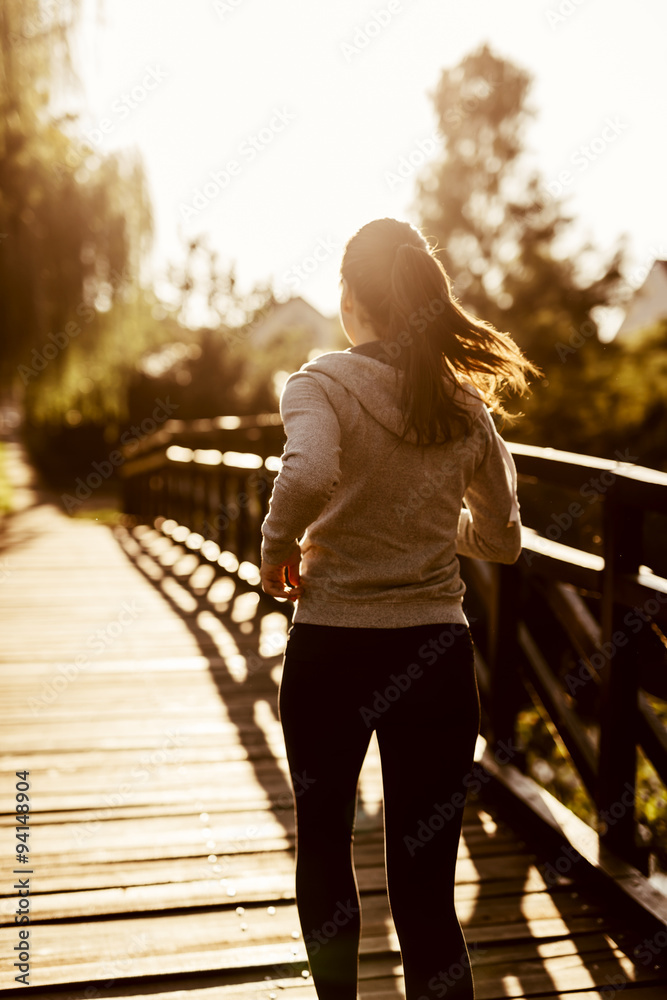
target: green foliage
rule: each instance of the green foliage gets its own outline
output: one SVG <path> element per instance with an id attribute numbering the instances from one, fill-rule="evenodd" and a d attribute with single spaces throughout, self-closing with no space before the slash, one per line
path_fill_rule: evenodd
<path id="1" fill-rule="evenodd" d="M 527 104 L 531 80 L 526 72 L 493 54 L 486 46 L 465 57 L 458 66 L 444 70 L 433 97 L 440 131 L 445 138 L 443 154 L 422 177 L 418 198 L 421 225 L 428 237 L 435 237 L 458 299 L 473 313 L 512 333 L 521 348 L 544 370 L 545 378 L 536 382 L 531 396 L 521 403 L 526 417 L 511 428 L 511 438 L 539 445 L 667 468 L 667 323 L 663 323 L 628 342 L 602 344 L 597 337 L 599 310 L 621 304 L 622 253 L 619 247 L 605 261 L 588 245 L 578 246 L 561 203 L 546 193 L 541 177 L 527 162 L 524 133 L 533 112 Z M 520 713 L 516 728 L 529 774 L 591 826 L 596 827 L 596 809 L 552 723 L 534 708 Z M 640 755 L 637 782 L 639 827 L 663 867 L 667 868 L 666 792 L 649 762 Z M 577 522 L 578 537 L 595 547 L 597 508 Z M 544 523 L 561 502 L 551 489 L 533 497 Z M 597 730 L 591 725 L 589 735 L 597 742 Z M 659 716 L 667 723 L 664 703 Z"/>
<path id="2" fill-rule="evenodd" d="M 252 342 L 254 320 L 240 328 L 204 328 L 192 331 L 181 330 L 180 340 L 144 360 L 140 374 L 135 374 L 131 392 L 131 422 L 139 420 L 153 408 L 156 398 L 168 397 L 177 407 L 177 418 L 186 420 L 236 414 L 252 414 L 277 411 L 280 388 L 273 378 L 279 372 L 291 373 L 307 360 L 309 344 L 303 330 L 285 331 L 257 349 Z M 167 362 L 171 356 L 175 360 L 160 374 L 151 374 L 151 370 L 159 370 L 161 357 Z"/>
<path id="3" fill-rule="evenodd" d="M 6 472 L 6 444 L 0 441 L 0 516 L 12 510 L 12 488 Z"/>
<path id="4" fill-rule="evenodd" d="M 307 361 L 310 345 L 306 332 L 298 329 L 285 330 L 258 346 L 254 335 L 278 304 L 271 287 L 260 285 L 245 294 L 238 292 L 234 271 L 222 269 L 216 252 L 210 249 L 205 238 L 200 236 L 190 241 L 182 269 L 171 268 L 170 280 L 181 296 L 173 315 L 184 325 L 204 311 L 212 324 L 199 327 L 180 325 L 173 342 L 143 361 L 132 388 L 132 416 L 134 420 L 150 410 L 156 396 L 166 395 L 178 405 L 178 419 L 194 419 L 230 414 L 251 414 L 278 410 L 279 389 L 274 377 L 279 372 L 291 373 Z"/>
<path id="5" fill-rule="evenodd" d="M 176 400 L 181 418 L 276 409 L 278 401 L 273 378 L 276 368 L 294 369 L 306 360 L 306 347 L 296 331 L 258 349 L 253 346 L 252 329 L 277 304 L 271 288 L 261 286 L 242 296 L 238 291 L 233 268 L 225 270 L 200 236 L 187 244 L 184 266 L 169 273 L 178 300 L 170 306 L 158 301 L 153 291 L 140 285 L 141 266 L 152 237 L 152 217 L 143 169 L 138 156 L 127 152 L 103 158 L 75 137 L 76 115 L 54 116 L 54 97 L 76 82 L 69 56 L 69 35 L 81 9 L 77 0 L 46 5 L 36 0 L 7 0 L 0 9 L 0 322 L 0 390 L 19 391 L 25 417 L 24 432 L 33 457 L 49 475 L 67 479 L 116 442 L 124 427 L 151 412 L 161 391 Z M 158 375 L 140 374 L 144 355 L 157 360 Z"/>
<path id="6" fill-rule="evenodd" d="M 56 359 L 39 372 L 33 356 L 32 367 L 21 372 L 27 382 L 24 399 L 26 420 L 34 424 L 53 424 L 64 423 L 74 426 L 82 422 L 123 422 L 128 419 L 127 384 L 133 373 L 138 360 L 145 351 L 174 337 L 180 328 L 172 317 L 161 315 L 164 311 L 151 294 L 140 289 L 127 288 L 115 300 L 110 309 L 103 311 L 89 310 L 77 322 L 80 332 L 68 342 L 62 353 L 67 355 L 59 365 Z"/>
<path id="7" fill-rule="evenodd" d="M 584 786 L 566 749 L 554 742 L 548 726 L 537 709 L 528 709 L 518 715 L 516 732 L 517 738 L 526 754 L 526 770 L 529 775 L 591 827 L 597 830 L 597 812 L 593 801 Z M 667 872 L 667 791 L 654 768 L 639 746 L 636 782 L 636 818 L 640 832 L 662 870 Z M 646 696 L 662 722 L 667 724 L 667 704 L 652 696 Z M 598 740 L 598 729 L 589 725 L 588 734 L 595 746 Z"/>
<path id="8" fill-rule="evenodd" d="M 483 47 L 443 73 L 433 98 L 445 146 L 442 158 L 434 162 L 420 183 L 418 201 L 423 229 L 437 240 L 445 266 L 453 278 L 455 293 L 467 308 L 503 330 L 509 330 L 529 357 L 543 369 L 545 380 L 535 382 L 532 395 L 521 403 L 526 418 L 511 428 L 511 438 L 545 446 L 614 458 L 618 451 L 632 454 L 636 463 L 667 468 L 667 346 L 664 324 L 628 345 L 601 343 L 597 337 L 599 310 L 619 305 L 622 286 L 620 247 L 604 263 L 589 244 L 576 248 L 570 223 L 558 200 L 548 195 L 539 174 L 528 166 L 523 134 L 533 112 L 527 106 L 530 78 L 526 72 Z"/>
<path id="9" fill-rule="evenodd" d="M 81 462 L 89 461 L 96 448 L 106 448 L 128 416 L 127 382 L 140 355 L 149 348 L 174 336 L 177 322 L 140 283 L 140 269 L 152 238 L 152 219 L 143 167 L 137 155 L 129 152 L 102 157 L 75 137 L 76 114 L 55 115 L 54 107 L 67 105 L 76 81 L 69 56 L 69 37 L 81 10 L 78 0 L 47 4 L 34 0 L 6 0 L 0 9 L 0 328 L 0 388 L 18 396 L 23 406 L 26 444 L 40 467 L 65 474 Z"/>
<path id="10" fill-rule="evenodd" d="M 70 516 L 86 520 L 94 521 L 100 524 L 108 525 L 113 527 L 125 523 L 125 516 L 118 508 L 102 507 L 95 507 L 87 508 L 84 504 L 80 508 L 72 511 Z"/>
<path id="11" fill-rule="evenodd" d="M 525 752 L 527 773 L 560 801 L 594 829 L 596 825 L 596 813 L 595 806 L 579 777 L 565 748 L 555 742 L 547 724 L 535 708 L 522 711 L 517 718 L 516 732 L 517 738 Z"/>
<path id="12" fill-rule="evenodd" d="M 273 378 L 281 373 L 284 377 L 299 369 L 308 359 L 311 343 L 306 331 L 299 329 L 286 329 L 269 340 L 262 348 L 253 350 L 248 358 L 247 375 L 250 393 L 258 402 L 262 411 L 277 410 L 282 383 Z"/>
<path id="13" fill-rule="evenodd" d="M 629 462 L 667 470 L 667 322 L 663 322 L 628 342 L 603 344 L 593 339 L 549 367 L 547 383 L 537 383 L 530 401 L 529 419 L 519 424 L 517 438 L 536 445 L 556 447 L 612 459 L 624 453 Z"/>
<path id="14" fill-rule="evenodd" d="M 637 819 L 644 829 L 644 834 L 662 870 L 667 872 L 667 790 L 654 768 L 639 746 L 638 748 L 637 789 Z M 649 701 L 664 724 L 667 724 L 667 707 L 665 703 L 649 697 Z"/>
<path id="15" fill-rule="evenodd" d="M 4 334 L 0 346 L 0 387 L 25 389 L 28 419 L 51 420 L 76 407 L 77 386 L 98 370 L 95 390 L 84 390 L 83 413 L 93 418 L 119 415 L 122 409 L 115 362 L 121 355 L 124 364 L 143 348 L 156 323 L 147 324 L 134 304 L 140 298 L 139 267 L 152 237 L 152 221 L 143 169 L 135 154 L 100 157 L 90 147 L 67 134 L 75 116 L 52 117 L 52 93 L 72 79 L 68 45 L 69 32 L 79 12 L 79 2 L 46 5 L 33 1 L 6 0 L 0 18 L 0 322 Z"/>
<path id="16" fill-rule="evenodd" d="M 562 251 L 571 219 L 565 216 L 558 201 L 545 193 L 539 175 L 529 167 L 524 147 L 524 130 L 533 113 L 526 105 L 531 80 L 526 72 L 482 47 L 452 69 L 444 70 L 434 97 L 439 128 L 445 138 L 444 158 L 434 163 L 420 185 L 419 200 L 423 226 L 443 250 L 445 266 L 455 280 L 455 292 L 467 307 L 503 330 L 510 330 L 521 347 L 541 366 L 550 364 L 554 343 L 589 318 L 594 307 L 608 304 L 619 281 L 620 254 L 616 253 L 595 282 L 581 282 L 582 257 L 590 248 L 574 254 Z"/>

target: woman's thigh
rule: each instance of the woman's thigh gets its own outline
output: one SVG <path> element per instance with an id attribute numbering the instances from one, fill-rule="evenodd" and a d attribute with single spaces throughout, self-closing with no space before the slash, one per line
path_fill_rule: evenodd
<path id="1" fill-rule="evenodd" d="M 372 730 L 366 728 L 358 711 L 358 678 L 350 667 L 347 656 L 353 655 L 352 636 L 348 637 L 347 655 L 344 642 L 332 647 L 324 627 L 321 633 L 309 634 L 306 642 L 293 625 L 285 654 L 279 693 L 279 711 L 294 790 L 300 829 L 305 833 L 310 831 L 328 841 L 341 835 L 348 836 L 353 824 L 358 778 L 368 747 Z"/>
<path id="2" fill-rule="evenodd" d="M 480 723 L 480 707 L 470 632 L 461 626 L 442 625 L 434 629 L 426 647 L 435 655 L 422 660 L 423 669 L 378 722 L 377 733 L 382 765 L 388 867 L 417 875 L 422 869 L 425 878 L 434 877 L 437 871 L 448 872 L 453 882 L 455 860 L 467 790 L 472 778 L 474 751 Z"/>
<path id="3" fill-rule="evenodd" d="M 451 742 L 457 741 L 453 730 L 470 746 L 470 732 L 479 726 L 479 704 L 469 629 L 462 625 L 430 625 L 398 629 L 351 628 L 296 624 L 291 627 L 285 654 L 279 696 L 279 708 L 285 736 L 295 746 L 310 746 L 310 752 L 330 759 L 367 744 L 373 730 L 378 729 L 378 739 L 383 732 L 420 730 L 422 747 L 427 734 L 442 746 L 443 720 Z"/>

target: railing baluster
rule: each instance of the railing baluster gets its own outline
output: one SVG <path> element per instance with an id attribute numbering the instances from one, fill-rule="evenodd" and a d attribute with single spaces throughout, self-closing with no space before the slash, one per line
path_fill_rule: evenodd
<path id="1" fill-rule="evenodd" d="M 249 539 L 248 522 L 247 483 L 247 476 L 240 472 L 236 478 L 237 491 L 235 499 L 238 510 L 236 533 L 237 559 L 241 562 L 249 558 L 249 553 L 247 552 Z"/>
<path id="2" fill-rule="evenodd" d="M 617 502 L 613 483 L 604 498 L 604 561 L 602 607 L 602 650 L 605 660 L 601 668 L 600 729 L 597 804 L 600 839 L 614 852 L 640 868 L 643 852 L 636 850 L 634 804 L 635 800 L 638 684 L 640 666 L 636 659 L 636 648 L 623 621 L 628 609 L 617 601 L 617 582 L 620 575 L 637 573 L 641 560 L 642 511 L 629 508 Z"/>
<path id="3" fill-rule="evenodd" d="M 518 627 L 520 616 L 521 573 L 516 565 L 505 565 L 499 564 L 494 567 L 494 590 L 492 602 L 492 611 L 489 622 L 489 649 L 488 656 L 490 676 L 490 701 L 489 712 L 494 743 L 513 743 L 518 705 L 518 664 L 519 660 Z"/>
<path id="4" fill-rule="evenodd" d="M 646 573 L 639 579 L 638 568 L 654 555 L 642 552 L 642 517 L 646 511 L 667 511 L 667 475 L 653 470 L 621 467 L 613 461 L 511 444 L 519 473 L 537 482 L 583 493 L 581 484 L 591 486 L 590 471 L 602 473 L 604 569 L 602 557 L 542 538 L 525 543 L 530 556 L 513 565 L 482 565 L 465 577 L 484 622 L 480 632 L 488 635 L 488 648 L 483 649 L 489 670 L 489 687 L 481 692 L 490 722 L 489 740 L 513 746 L 518 713 L 527 700 L 526 691 L 534 681 L 535 658 L 525 654 L 525 629 L 538 650 L 547 651 L 540 663 L 541 681 L 554 693 L 562 683 L 567 712 L 552 711 L 566 735 L 576 723 L 600 726 L 600 738 L 589 771 L 599 776 L 587 782 L 595 787 L 600 839 L 615 854 L 646 872 L 647 849 L 635 844 L 634 809 L 638 729 L 639 643 L 626 623 L 631 593 L 649 592 Z M 164 436 L 146 442 L 140 453 L 128 452 L 122 469 L 124 511 L 136 520 L 151 524 L 156 516 L 168 517 L 216 541 L 222 550 L 259 565 L 261 541 L 260 526 L 267 512 L 274 479 L 271 463 L 250 474 L 245 467 L 188 460 L 183 448 L 256 453 L 264 459 L 281 453 L 285 436 L 277 414 L 181 424 L 170 431 L 167 442 L 177 446 L 170 458 Z M 590 638 L 581 614 L 570 633 L 567 614 L 532 622 L 527 610 L 544 598 L 544 578 L 570 589 L 578 601 L 596 601 L 602 591 L 601 648 L 597 626 Z M 655 753 L 648 755 L 665 783 L 664 754 Z M 544 621 L 557 630 L 553 649 L 547 649 L 551 636 L 545 633 Z M 523 754 L 514 751 L 509 759 L 521 769 Z M 595 604 L 588 604 L 586 613 L 591 617 Z M 599 700 L 599 713 L 591 717 Z M 491 595 L 488 581 L 494 579 Z"/>

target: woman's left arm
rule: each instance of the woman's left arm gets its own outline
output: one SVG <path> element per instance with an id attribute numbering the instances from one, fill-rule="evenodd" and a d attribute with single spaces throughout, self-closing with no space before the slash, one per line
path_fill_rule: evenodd
<path id="1" fill-rule="evenodd" d="M 274 596 L 296 600 L 301 594 L 299 571 L 300 551 L 298 541 L 312 522 L 317 518 L 333 495 L 340 478 L 340 427 L 336 413 L 318 379 L 308 372 L 297 371 L 286 381 L 280 400 L 280 411 L 287 438 L 282 457 L 281 469 L 274 482 L 268 513 L 261 527 L 263 537 L 261 550 L 262 562 L 260 572 L 264 591 Z M 286 568 L 291 588 L 285 581 Z"/>

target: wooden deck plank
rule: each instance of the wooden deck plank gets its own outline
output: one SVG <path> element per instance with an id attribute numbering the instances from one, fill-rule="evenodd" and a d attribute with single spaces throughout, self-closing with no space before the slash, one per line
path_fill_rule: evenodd
<path id="1" fill-rule="evenodd" d="M 111 862 L 104 864 L 63 864 L 49 867 L 48 872 L 40 877 L 40 889 L 43 894 L 53 894 L 52 907 L 67 906 L 75 893 L 91 890 L 125 888 L 134 891 L 142 887 L 166 889 L 163 898 L 165 910 L 173 899 L 173 906 L 179 905 L 179 885 L 186 882 L 195 896 L 200 890 L 198 883 L 213 879 L 218 882 L 224 877 L 248 901 L 269 903 L 277 899 L 294 899 L 294 853 L 276 851 L 226 857 L 209 863 L 204 859 L 161 859 L 157 861 Z M 545 884 L 538 870 L 532 868 L 527 877 L 461 882 L 455 888 L 455 899 L 465 902 L 471 899 L 486 900 L 492 897 L 510 897 L 544 890 Z M 385 892 L 384 866 L 381 846 L 371 852 L 357 851 L 355 855 L 358 883 L 361 892 Z M 9 884 L 9 873 L 2 872 L 3 884 Z M 170 888 L 174 886 L 174 896 L 170 896 Z"/>
<path id="2" fill-rule="evenodd" d="M 273 993 L 285 1000 L 317 1000 L 312 980 L 305 980 L 300 976 L 288 976 L 280 978 L 267 977 L 261 985 L 255 982 L 223 982 L 217 977 L 190 977 L 184 981 L 188 983 L 176 995 L 173 991 L 150 990 L 151 1000 L 259 1000 L 269 1000 Z M 360 969 L 359 996 L 365 1000 L 396 1000 L 405 995 L 398 990 L 396 975 L 379 975 L 381 969 L 376 967 L 376 963 L 362 962 Z M 665 994 L 664 986 L 653 987 L 644 985 L 635 988 L 632 983 L 623 987 L 623 995 L 643 1000 L 664 1000 Z M 101 997 L 112 996 L 120 1000 L 138 1000 L 146 996 L 138 984 L 129 984 L 95 994 Z M 610 994 L 608 985 L 605 992 L 594 990 L 558 993 L 558 1000 L 609 1000 Z M 509 995 L 485 985 L 482 990 L 476 992 L 477 1000 L 498 1000 Z M 67 991 L 68 1000 L 90 1000 L 83 988 L 74 988 Z M 556 1000 L 554 992 L 533 994 L 533 1000 Z M 211 980 L 215 981 L 216 985 L 203 985 Z M 39 992 L 39 1000 L 47 995 Z"/>
<path id="3" fill-rule="evenodd" d="M 163 869 L 167 881 L 138 884 L 123 882 L 111 887 L 91 889 L 80 888 L 79 871 L 75 872 L 77 880 L 75 889 L 71 875 L 67 881 L 60 875 L 61 892 L 53 888 L 54 880 L 39 879 L 41 892 L 33 901 L 32 916 L 35 921 L 43 921 L 147 912 L 156 913 L 185 907 L 204 906 L 231 906 L 230 888 L 247 902 L 271 902 L 294 899 L 294 863 L 285 864 L 285 854 L 277 858 L 271 864 L 255 872 L 249 870 L 245 856 L 219 858 L 215 867 L 221 869 L 219 873 L 203 859 L 195 870 L 196 880 L 174 879 Z M 513 922 L 518 912 L 527 919 L 542 919 L 556 912 L 564 919 L 571 915 L 603 916 L 603 910 L 566 895 L 559 897 L 555 906 L 551 895 L 535 887 L 532 892 L 526 892 L 524 881 L 504 879 L 502 892 L 483 892 L 480 882 L 458 883 L 455 892 L 455 899 L 463 914 L 481 898 L 485 901 L 485 918 L 500 922 L 503 912 L 508 922 Z M 384 865 L 381 846 L 372 860 L 357 865 L 359 891 L 385 893 Z"/>
<path id="4" fill-rule="evenodd" d="M 209 811 L 204 814 L 168 815 L 126 819 L 114 819 L 112 807 L 107 808 L 108 815 L 93 822 L 65 821 L 60 823 L 31 825 L 31 839 L 35 852 L 42 856 L 58 855 L 79 843 L 82 850 L 96 851 L 113 849 L 122 852 L 124 844 L 129 843 L 138 848 L 144 846 L 154 852 L 164 845 L 187 845 L 194 837 L 201 848 L 205 840 L 221 845 L 238 840 L 238 831 L 251 829 L 262 830 L 267 837 L 292 836 L 294 832 L 294 812 L 291 801 L 286 798 L 271 801 L 267 795 L 264 801 L 253 809 L 242 801 L 225 811 Z M 506 854 L 513 852 L 515 856 L 519 841 L 505 841 L 503 848 L 495 850 L 493 841 L 468 842 L 464 834 L 459 843 L 459 860 L 469 857 L 476 861 L 487 858 L 490 865 L 507 863 Z M 381 818 L 371 815 L 357 818 L 356 839 L 360 839 L 367 830 L 382 830 Z"/>
<path id="5" fill-rule="evenodd" d="M 111 973 L 115 979 L 254 968 L 265 974 L 266 968 L 307 961 L 294 906 L 279 924 L 263 909 L 244 908 L 244 913 L 198 912 L 184 916 L 44 925 L 34 928 L 34 964 L 47 983 L 78 983 L 108 978 Z M 622 975 L 629 981 L 656 982 L 653 969 L 629 962 L 623 952 L 591 926 L 590 918 L 576 918 L 568 925 L 566 938 L 551 940 L 558 931 L 555 920 L 535 919 L 511 929 L 502 924 L 481 926 L 467 932 L 468 949 L 475 960 L 473 966 L 475 982 L 507 991 L 486 994 L 517 996 L 549 989 L 567 990 L 609 984 L 605 976 Z M 363 909 L 364 930 L 360 951 L 361 957 L 374 956 L 382 963 L 381 955 L 390 949 L 397 957 L 384 960 L 393 963 L 398 957 L 398 941 L 393 930 L 386 934 L 385 921 L 375 919 L 367 904 Z M 517 980 L 522 989 L 515 989 L 512 980 Z M 10 985 L 7 979 L 0 980 L 0 986 Z"/>

